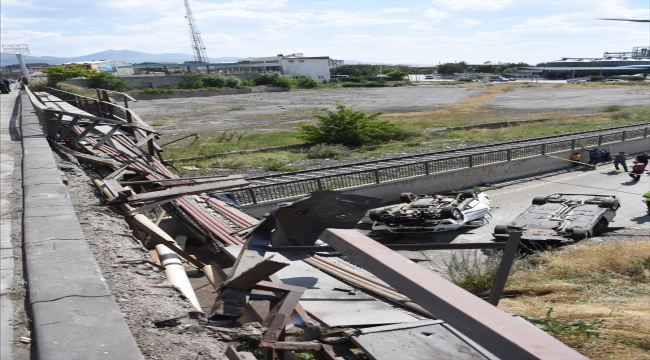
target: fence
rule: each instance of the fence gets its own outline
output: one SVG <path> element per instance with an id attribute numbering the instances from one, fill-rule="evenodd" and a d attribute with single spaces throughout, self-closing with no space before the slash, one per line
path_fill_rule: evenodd
<path id="1" fill-rule="evenodd" d="M 353 168 L 360 165 L 348 166 L 348 171 L 342 173 L 313 176 L 291 181 L 280 180 L 276 183 L 258 185 L 230 191 L 243 206 L 305 195 L 317 190 L 340 190 L 444 172 L 470 168 L 475 166 L 506 162 L 536 156 L 576 149 L 582 146 L 598 146 L 633 139 L 648 137 L 650 125 L 646 124 L 636 124 L 613 128 L 549 137 L 539 140 L 518 141 L 502 145 L 493 150 L 488 147 L 476 147 L 468 150 L 463 154 L 458 154 L 458 151 L 450 151 L 451 154 L 430 155 L 424 159 L 407 163 L 382 165 L 376 161 L 367 164 L 376 168 L 356 170 Z M 309 171 L 302 171 L 289 174 L 294 177 L 304 176 L 318 172 L 326 172 L 328 169 Z M 286 175 L 250 179 L 267 182 Z M 440 157 L 432 160 L 433 156 Z M 385 160 L 386 164 L 392 160 Z M 339 171 L 345 167 L 338 167 Z"/>

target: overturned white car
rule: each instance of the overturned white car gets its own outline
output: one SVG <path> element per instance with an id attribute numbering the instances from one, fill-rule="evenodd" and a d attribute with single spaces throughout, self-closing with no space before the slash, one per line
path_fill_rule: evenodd
<path id="1" fill-rule="evenodd" d="M 411 233 L 434 232 L 453 230 L 463 227 L 478 227 L 488 223 L 491 199 L 484 192 L 477 193 L 473 191 L 463 191 L 455 197 L 439 195 L 417 195 L 410 193 L 404 193 L 400 195 L 401 204 L 371 210 L 368 215 L 372 223 L 372 230 L 379 231 L 386 231 L 396 233 Z"/>

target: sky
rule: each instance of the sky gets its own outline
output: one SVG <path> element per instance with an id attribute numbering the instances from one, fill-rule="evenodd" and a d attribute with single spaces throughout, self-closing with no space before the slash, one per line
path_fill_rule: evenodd
<path id="1" fill-rule="evenodd" d="M 606 51 L 630 51 L 635 46 L 650 45 L 650 23 L 642 23 L 596 20 L 603 17 L 650 18 L 650 0 L 487 0 L 334 0 L 322 1 L 300 0 L 189 0 L 209 58 L 226 57 L 270 56 L 300 52 L 308 56 L 329 56 L 335 59 L 353 60 L 375 63 L 424 65 L 458 61 L 474 63 L 495 62 L 526 62 L 532 64 L 568 57 L 599 57 Z M 150 53 L 192 53 L 183 0 L 117 0 L 99 1 L 77 0 L 1 0 L 0 5 L 0 43 L 5 44 L 28 44 L 33 56 L 79 56 L 111 49 L 140 51 Z"/>

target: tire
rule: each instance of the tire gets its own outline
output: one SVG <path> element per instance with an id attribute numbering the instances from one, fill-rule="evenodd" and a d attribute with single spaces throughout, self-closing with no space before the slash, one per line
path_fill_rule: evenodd
<path id="1" fill-rule="evenodd" d="M 442 218 L 444 219 L 448 219 L 461 220 L 463 217 L 462 213 L 458 208 L 454 207 L 445 207 L 443 208 L 442 208 L 440 213 Z"/>
<path id="2" fill-rule="evenodd" d="M 615 211 L 620 207 L 620 204 L 618 200 L 614 199 L 607 199 L 603 201 L 602 201 L 600 205 L 598 205 L 602 208 L 606 208 L 611 209 Z"/>
<path id="3" fill-rule="evenodd" d="M 583 229 L 574 229 L 572 233 L 571 237 L 574 241 L 578 241 L 586 239 L 590 237 L 590 235 L 588 231 Z"/>
<path id="4" fill-rule="evenodd" d="M 371 221 L 382 221 L 382 215 L 386 214 L 388 212 L 385 210 L 371 210 L 369 213 L 369 217 Z"/>
<path id="5" fill-rule="evenodd" d="M 508 234 L 508 226 L 506 225 L 496 225 L 493 232 L 495 234 Z"/>
<path id="6" fill-rule="evenodd" d="M 535 197 L 532 201 L 532 204 L 535 205 L 541 205 L 546 204 L 547 201 L 545 196 L 537 196 L 539 197 Z"/>
<path id="7" fill-rule="evenodd" d="M 463 191 L 461 194 L 461 196 L 465 199 L 474 198 L 476 197 L 476 193 L 472 190 L 467 190 L 469 191 Z"/>
<path id="8" fill-rule="evenodd" d="M 416 200 L 417 198 L 417 196 L 415 194 L 408 192 L 404 193 L 401 193 L 400 196 L 400 201 L 403 203 L 410 203 Z"/>

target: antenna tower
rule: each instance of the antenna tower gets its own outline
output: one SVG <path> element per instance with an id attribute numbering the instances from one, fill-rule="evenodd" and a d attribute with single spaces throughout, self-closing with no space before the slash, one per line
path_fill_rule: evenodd
<path id="1" fill-rule="evenodd" d="M 192 43 L 192 47 L 194 55 L 195 61 L 201 63 L 209 63 L 209 59 L 208 59 L 205 46 L 204 46 L 197 26 L 192 14 L 188 0 L 184 0 L 186 11 L 186 17 L 190 31 L 190 36 Z"/>

